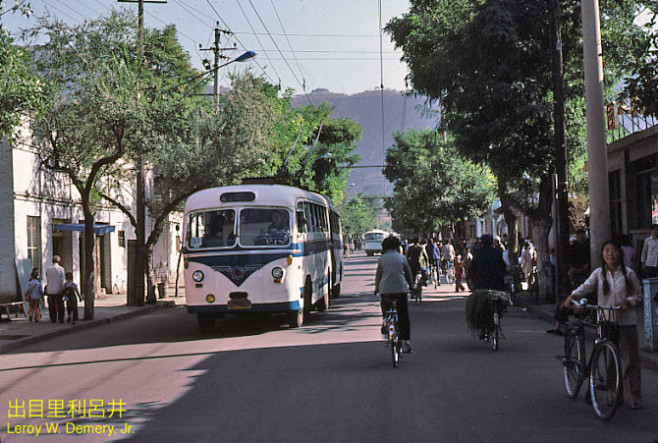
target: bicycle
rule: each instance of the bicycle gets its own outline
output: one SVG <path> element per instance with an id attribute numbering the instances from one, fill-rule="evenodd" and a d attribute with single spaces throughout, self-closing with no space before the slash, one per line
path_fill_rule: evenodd
<path id="1" fill-rule="evenodd" d="M 590 398 L 595 413 L 601 420 L 608 420 L 614 415 L 621 400 L 622 390 L 622 365 L 619 351 L 609 331 L 615 328 L 610 326 L 615 324 L 613 320 L 619 307 L 588 305 L 586 299 L 582 299 L 578 302 L 572 301 L 576 306 L 591 311 L 596 311 L 596 323 L 591 323 L 582 318 L 577 318 L 576 322 L 566 322 L 567 332 L 565 336 L 565 354 L 562 358 L 563 364 L 563 375 L 568 398 L 575 399 L 584 380 L 589 379 L 589 390 L 587 394 Z M 589 360 L 586 361 L 585 336 L 585 326 L 596 328 L 597 334 Z"/>
<path id="2" fill-rule="evenodd" d="M 435 264 L 430 266 L 430 279 L 433 283 L 435 291 L 436 290 L 440 284 L 440 274 L 438 266 Z"/>
<path id="3" fill-rule="evenodd" d="M 395 299 L 393 299 L 390 309 L 386 311 L 386 315 L 383 322 L 382 329 L 382 333 L 387 336 L 387 347 L 390 348 L 393 366 L 395 368 L 398 366 L 399 360 L 402 350 L 402 342 L 400 338 L 400 332 L 398 318 L 397 303 Z"/>
<path id="4" fill-rule="evenodd" d="M 445 273 L 446 277 L 446 281 L 449 285 L 455 282 L 455 272 L 454 263 L 453 261 L 449 261 L 446 266 L 446 270 Z"/>
<path id="5" fill-rule="evenodd" d="M 418 270 L 416 273 L 414 280 L 413 287 L 411 290 L 413 296 L 416 304 L 419 304 L 422 300 L 422 289 L 426 282 L 425 278 L 425 274 L 423 270 Z"/>
<path id="6" fill-rule="evenodd" d="M 505 293 L 495 293 L 490 297 L 491 307 L 491 313 L 492 317 L 488 326 L 484 330 L 484 341 L 491 341 L 494 352 L 499 349 L 499 342 L 501 338 L 505 338 L 502 332 L 501 321 L 504 305 L 510 304 L 510 297 Z"/>

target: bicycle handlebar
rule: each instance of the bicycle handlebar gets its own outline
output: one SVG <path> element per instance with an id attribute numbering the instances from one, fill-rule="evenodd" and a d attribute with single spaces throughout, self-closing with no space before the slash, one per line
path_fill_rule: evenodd
<path id="1" fill-rule="evenodd" d="M 622 308 L 619 306 L 605 306 L 588 304 L 586 298 L 584 298 L 579 301 L 571 300 L 571 303 L 582 309 L 593 310 L 601 309 L 604 310 L 618 310 Z"/>

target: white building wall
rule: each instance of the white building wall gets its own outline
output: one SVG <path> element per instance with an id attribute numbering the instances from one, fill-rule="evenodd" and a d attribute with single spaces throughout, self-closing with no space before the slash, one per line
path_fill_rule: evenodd
<path id="1" fill-rule="evenodd" d="M 21 290 L 17 283 L 26 284 L 32 265 L 28 257 L 28 235 L 27 226 L 28 216 L 40 217 L 41 239 L 41 272 L 51 263 L 53 255 L 53 223 L 82 223 L 84 218 L 79 202 L 79 194 L 67 177 L 39 169 L 39 159 L 29 134 L 24 131 L 23 140 L 31 140 L 27 143 L 19 143 L 12 147 L 4 142 L 0 145 L 0 218 L 3 228 L 0 232 L 0 300 L 10 301 L 20 296 Z M 103 205 L 98 212 L 95 221 L 115 226 L 115 232 L 103 236 L 103 279 L 106 291 L 125 292 L 127 284 L 128 241 L 136 237 L 128 216 L 111 206 Z M 66 270 L 73 272 L 75 281 L 80 285 L 82 257 L 81 240 L 83 234 L 79 232 L 65 232 L 60 234 L 63 264 Z M 175 272 L 176 260 L 171 258 L 176 256 L 176 232 L 172 223 L 171 230 L 165 231 L 157 245 L 161 262 L 174 267 L 164 269 L 165 276 Z M 134 185 L 127 183 L 121 186 L 122 193 L 121 200 L 135 212 Z M 118 231 L 124 231 L 126 242 L 120 247 Z"/>

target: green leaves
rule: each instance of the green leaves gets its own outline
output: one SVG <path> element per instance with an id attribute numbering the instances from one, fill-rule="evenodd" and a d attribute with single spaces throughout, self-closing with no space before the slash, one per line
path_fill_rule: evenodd
<path id="1" fill-rule="evenodd" d="M 394 136 L 396 144 L 387 151 L 387 166 L 384 171 L 386 178 L 394 184 L 394 193 L 392 199 L 387 200 L 386 206 L 393 217 L 393 228 L 400 233 L 436 232 L 442 227 L 482 213 L 493 202 L 493 177 L 484 168 L 477 166 L 461 157 L 454 148 L 452 140 L 442 141 L 435 131 L 411 131 L 403 134 L 399 133 Z"/>

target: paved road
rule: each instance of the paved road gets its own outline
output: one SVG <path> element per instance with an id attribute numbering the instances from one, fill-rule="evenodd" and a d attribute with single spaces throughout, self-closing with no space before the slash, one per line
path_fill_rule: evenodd
<path id="1" fill-rule="evenodd" d="M 657 372 L 644 370 L 645 410 L 632 411 L 623 406 L 608 424 L 599 421 L 581 397 L 574 402 L 564 398 L 560 363 L 553 357 L 561 352 L 561 339 L 545 334 L 546 324 L 514 307 L 503 320 L 506 337 L 497 353 L 471 335 L 464 323 L 464 297 L 445 288 L 427 294 L 422 305 L 411 305 L 413 355 L 405 355 L 398 368 L 393 370 L 377 329 L 380 323 L 377 303 L 371 293 L 376 258 L 357 256 L 349 259 L 343 297 L 327 313 L 316 313 L 308 326 L 295 330 L 287 329 L 277 317 L 229 318 L 222 322 L 216 336 L 202 338 L 197 331 L 195 319 L 182 308 L 163 310 L 154 314 L 55 339 L 3 356 L 0 364 L 2 431 L 1 442 L 32 441 L 34 436 L 8 433 L 7 421 L 16 433 L 16 425 L 59 423 L 58 434 L 49 434 L 37 441 L 70 441 L 73 424 L 115 426 L 113 435 L 108 437 L 109 428 L 78 428 L 86 441 L 104 441 L 127 438 L 137 441 L 337 441 L 428 441 L 463 442 L 486 441 L 657 441 L 658 433 L 656 422 L 658 382 Z M 44 399 L 46 412 L 50 400 L 102 400 L 104 413 L 109 414 L 109 401 L 120 398 L 126 405 L 121 418 L 33 419 L 8 417 L 10 404 Z M 131 433 L 120 434 L 128 425 Z"/>

